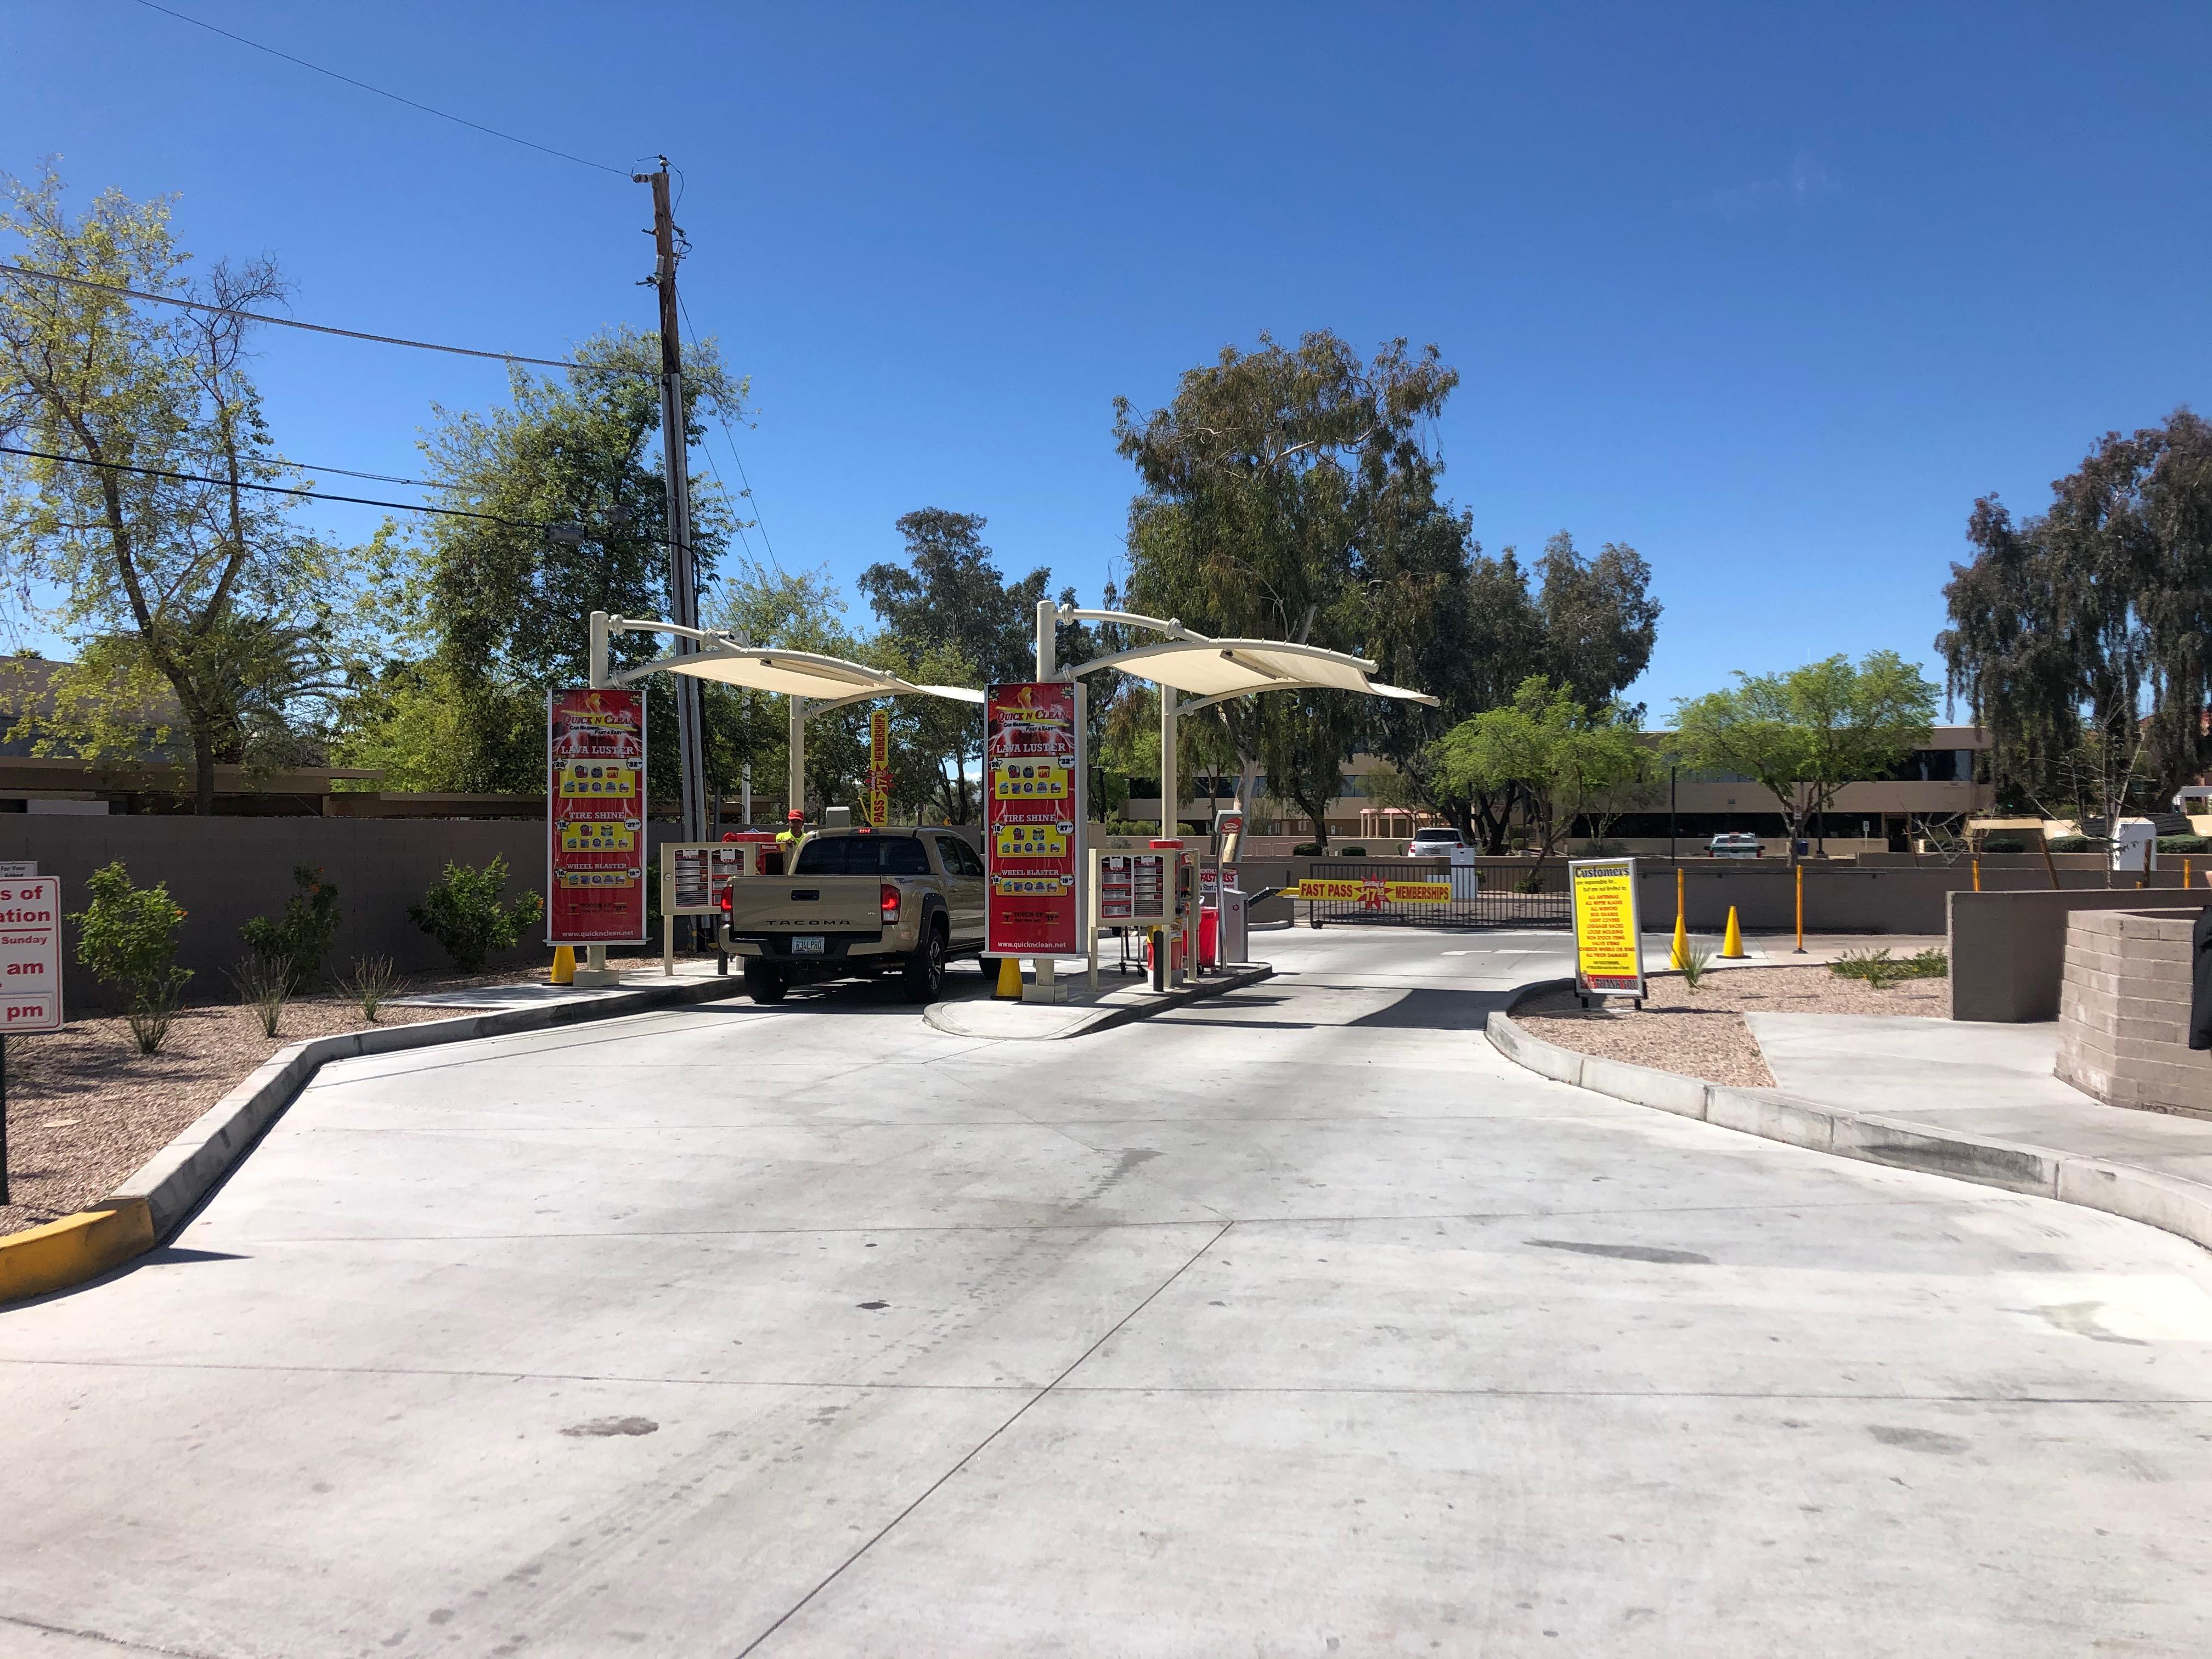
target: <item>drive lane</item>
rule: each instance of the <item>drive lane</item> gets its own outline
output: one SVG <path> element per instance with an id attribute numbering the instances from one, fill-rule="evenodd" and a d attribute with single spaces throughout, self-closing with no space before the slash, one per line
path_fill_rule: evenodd
<path id="1" fill-rule="evenodd" d="M 942 1036 L 878 989 L 848 988 L 763 1011 L 742 1003 L 330 1068 L 170 1252 L 106 1284 L 0 1315 L 1 1492 L 19 1524 L 0 1581 L 0 1647 L 45 1626 L 200 1655 L 1131 1653 L 2197 1653 L 2212 1642 L 2203 1540 L 2212 1529 L 2212 1270 L 2193 1246 L 2111 1217 L 1807 1153 L 1548 1084 L 1499 1060 L 1478 1028 L 1512 980 L 1557 969 L 1559 939 L 1332 930 L 1261 936 L 1284 972 L 1254 990 L 1070 1043 L 989 1043 Z"/>

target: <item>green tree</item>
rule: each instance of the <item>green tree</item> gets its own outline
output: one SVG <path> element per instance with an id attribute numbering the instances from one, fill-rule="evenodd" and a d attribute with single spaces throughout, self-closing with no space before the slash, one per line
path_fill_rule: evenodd
<path id="1" fill-rule="evenodd" d="M 739 560 L 702 607 L 703 622 L 744 643 L 766 644 L 860 661 L 866 647 L 843 622 L 846 603 L 828 567 L 793 574 L 748 557 Z M 726 792 L 736 787 L 741 766 L 750 764 L 757 797 L 780 798 L 788 787 L 789 700 L 781 695 L 710 684 L 707 687 L 709 773 Z M 806 793 L 817 803 L 856 805 L 860 801 L 867 762 L 865 706 L 814 716 L 806 728 Z"/>
<path id="2" fill-rule="evenodd" d="M 1367 361 L 1334 332 L 1316 330 L 1287 348 L 1263 332 L 1254 352 L 1225 347 L 1214 363 L 1186 371 L 1170 404 L 1139 417 L 1127 398 L 1115 399 L 1117 448 L 1135 466 L 1143 489 L 1130 508 L 1128 604 L 1139 612 L 1172 618 L 1217 637 L 1291 639 L 1350 651 L 1364 646 L 1376 624 L 1370 593 L 1389 574 L 1416 587 L 1431 576 L 1434 545 L 1454 541 L 1455 520 L 1438 526 L 1434 490 L 1439 467 L 1425 434 L 1458 380 L 1432 347 L 1415 355 L 1401 338 Z M 1373 712 L 1343 696 L 1278 694 L 1216 704 L 1214 715 L 1237 756 L 1241 798 L 1249 807 L 1263 764 L 1273 793 L 1321 787 L 1367 731 Z"/>
<path id="3" fill-rule="evenodd" d="M 34 184 L 0 178 L 0 225 L 15 239 L 15 264 L 43 276 L 0 275 L 0 433 L 54 459 L 11 458 L 1 474 L 0 559 L 21 586 L 56 594 L 37 619 L 79 645 L 79 662 L 56 688 L 55 708 L 74 715 L 27 731 L 48 752 L 97 753 L 119 736 L 100 707 L 108 689 L 157 675 L 173 694 L 191 748 L 194 809 L 212 812 L 218 763 L 285 760 L 304 705 L 336 690 L 331 624 L 349 578 L 347 555 L 291 530 L 278 497 L 250 488 L 295 476 L 272 455 L 258 392 L 246 370 L 249 312 L 283 300 L 287 289 L 273 262 L 216 263 L 200 283 L 185 282 L 165 200 L 136 203 L 110 190 L 72 221 L 51 169 Z M 138 306 L 113 289 L 194 297 L 214 309 L 187 311 Z"/>
<path id="4" fill-rule="evenodd" d="M 2106 434 L 2075 471 L 2055 482 L 2049 510 L 2018 522 L 1994 495 L 1976 501 L 1966 527 L 1973 560 L 1954 567 L 1945 595 L 1952 624 L 1937 636 L 1953 696 L 1963 696 L 1992 740 L 1993 779 L 2002 798 L 2015 803 L 2066 791 L 2063 777 L 2085 744 L 2106 744 L 2099 735 L 2148 712 L 2142 770 L 2158 799 L 2212 766 L 2212 733 L 2202 719 L 2212 691 L 2212 425 L 2185 407 L 2161 426 Z"/>
<path id="5" fill-rule="evenodd" d="M 1538 849 L 1538 872 L 1580 818 L 1602 813 L 1649 777 L 1652 758 L 1638 729 L 1638 713 L 1616 701 L 1592 711 L 1571 688 L 1534 674 L 1522 681 L 1509 703 L 1474 716 L 1449 732 L 1440 744 L 1439 764 L 1456 787 L 1471 792 L 1515 793 L 1524 804 L 1531 840 Z"/>
<path id="6" fill-rule="evenodd" d="M 376 578 L 389 635 L 386 695 L 370 686 L 351 708 L 344 748 L 349 757 L 422 752 L 415 733 L 389 730 L 389 721 L 420 713 L 423 696 L 450 701 L 456 714 L 435 725 L 447 744 L 408 769 L 450 790 L 535 792 L 544 789 L 544 694 L 588 678 L 588 615 L 596 609 L 634 617 L 666 617 L 670 610 L 666 494 L 660 461 L 658 337 L 622 326 L 592 336 L 573 353 L 581 368 L 545 376 L 512 369 L 508 402 L 483 410 L 434 407 L 435 425 L 422 444 L 447 504 L 480 516 L 434 518 L 418 540 L 392 541 Z M 714 339 L 690 343 L 685 374 L 687 443 L 702 438 L 705 410 L 742 417 L 746 386 L 724 369 Z M 694 562 L 702 585 L 712 576 L 738 520 L 710 476 L 693 483 Z M 653 776 L 676 777 L 674 700 L 665 676 L 647 685 Z M 611 641 L 610 664 L 617 670 L 646 662 L 670 648 L 666 637 L 629 633 Z"/>
<path id="7" fill-rule="evenodd" d="M 1735 775 L 1757 782 L 1775 797 L 1788 826 L 1794 864 L 1798 843 L 1847 783 L 1884 775 L 1929 741 L 1939 689 L 1913 664 L 1887 650 L 1870 653 L 1856 665 L 1840 654 L 1783 673 L 1753 677 L 1739 672 L 1735 687 L 1679 701 L 1670 757 L 1686 769 Z"/>

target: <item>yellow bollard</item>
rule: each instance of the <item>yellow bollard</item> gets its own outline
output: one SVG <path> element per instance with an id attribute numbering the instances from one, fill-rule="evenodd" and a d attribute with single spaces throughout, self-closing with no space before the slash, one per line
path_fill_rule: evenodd
<path id="1" fill-rule="evenodd" d="M 1978 857 L 1972 860 L 1972 891 L 1978 893 L 1981 891 L 1981 868 L 1979 860 Z"/>
<path id="2" fill-rule="evenodd" d="M 2193 885 L 2193 880 L 2191 868 L 2191 860 L 2185 856 L 2183 864 L 2183 885 L 2185 889 Z"/>
<path id="3" fill-rule="evenodd" d="M 572 945 L 562 945 L 555 948 L 550 983 L 557 986 L 571 986 L 574 983 L 575 968 L 575 956 Z"/>
<path id="4" fill-rule="evenodd" d="M 994 999 L 1020 1000 L 1024 984 L 1019 958 L 1012 957 L 1000 957 L 998 979 L 994 993 Z"/>
<path id="5" fill-rule="evenodd" d="M 1803 866 L 1800 864 L 1796 870 L 1796 954 L 1805 954 L 1804 939 Z"/>
<path id="6" fill-rule="evenodd" d="M 1728 914 L 1723 946 L 1720 955 L 1723 959 L 1730 960 L 1744 959 L 1747 954 L 1744 951 L 1736 907 L 1730 905 Z"/>

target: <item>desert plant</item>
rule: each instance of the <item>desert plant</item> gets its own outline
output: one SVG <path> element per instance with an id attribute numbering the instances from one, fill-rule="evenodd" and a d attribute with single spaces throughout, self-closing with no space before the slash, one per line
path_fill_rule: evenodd
<path id="1" fill-rule="evenodd" d="M 1944 977 L 1948 973 L 1948 954 L 1942 950 L 1931 948 L 1903 958 L 1894 958 L 1887 947 L 1869 951 L 1848 951 L 1829 966 L 1836 975 L 1863 979 L 1876 989 L 1885 988 L 1890 984 L 1910 979 Z"/>
<path id="2" fill-rule="evenodd" d="M 1518 878 L 1513 884 L 1512 890 L 1516 894 L 1531 895 L 1541 893 L 1544 890 L 1542 876 L 1539 873 L 1532 873 Z"/>
<path id="3" fill-rule="evenodd" d="M 543 915 L 543 900 L 538 893 L 528 890 L 510 903 L 502 900 L 508 872 L 504 856 L 495 855 L 481 869 L 449 861 L 441 879 L 426 892 L 424 902 L 408 912 L 416 925 L 438 942 L 462 973 L 477 973 L 492 954 L 512 948 Z"/>
<path id="4" fill-rule="evenodd" d="M 170 1026 L 182 1002 L 184 981 L 191 977 L 188 970 L 173 969 L 170 977 L 135 992 L 125 1019 L 141 1054 L 150 1056 L 161 1051 Z"/>
<path id="5" fill-rule="evenodd" d="M 381 1006 L 401 991 L 404 982 L 397 974 L 391 957 L 381 956 L 357 960 L 350 975 L 342 982 L 360 1006 L 364 1019 L 375 1024 Z"/>
<path id="6" fill-rule="evenodd" d="M 272 1038 L 278 1036 L 283 1009 L 293 993 L 294 966 L 287 958 L 269 957 L 255 951 L 242 958 L 228 974 L 244 1004 L 257 1012 L 264 1036 Z"/>
<path id="7" fill-rule="evenodd" d="M 192 973 L 176 965 L 177 929 L 187 913 L 172 901 L 164 883 L 141 889 L 132 882 L 124 864 L 118 860 L 93 872 L 87 882 L 89 898 L 85 908 L 67 918 L 77 930 L 76 961 L 123 998 L 132 1032 L 143 1054 L 157 1053 Z"/>
<path id="8" fill-rule="evenodd" d="M 337 885 L 325 879 L 321 869 L 301 865 L 295 866 L 292 878 L 299 890 L 289 898 L 280 918 L 255 917 L 242 926 L 240 934 L 258 959 L 283 969 L 286 995 L 295 995 L 319 974 L 339 925 Z"/>
<path id="9" fill-rule="evenodd" d="M 1711 946 L 1693 944 L 1689 945 L 1682 958 L 1680 970 L 1686 990 L 1695 993 L 1714 955 Z"/>

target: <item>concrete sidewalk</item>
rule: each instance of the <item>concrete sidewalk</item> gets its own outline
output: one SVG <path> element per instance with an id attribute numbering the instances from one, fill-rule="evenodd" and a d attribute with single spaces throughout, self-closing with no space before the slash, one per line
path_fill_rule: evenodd
<path id="1" fill-rule="evenodd" d="M 1781 1091 L 1822 1105 L 1942 1133 L 2038 1146 L 2064 1154 L 2129 1165 L 2201 1184 L 2212 1202 L 2212 1121 L 2107 1105 L 2053 1076 L 2057 1024 L 1995 1024 L 1900 1017 L 1753 1013 L 1745 1016 Z"/>
<path id="2" fill-rule="evenodd" d="M 1243 963 L 1215 969 L 1170 992 L 1153 992 L 1148 981 L 1102 971 L 1095 989 L 1080 971 L 1061 975 L 1059 983 L 1066 1000 L 1054 1004 L 991 1000 L 944 1000 L 930 1005 L 922 1011 L 926 1023 L 947 1035 L 995 1040 L 1060 1040 L 1118 1025 L 1256 983 L 1271 976 L 1274 969 L 1265 963 Z"/>

